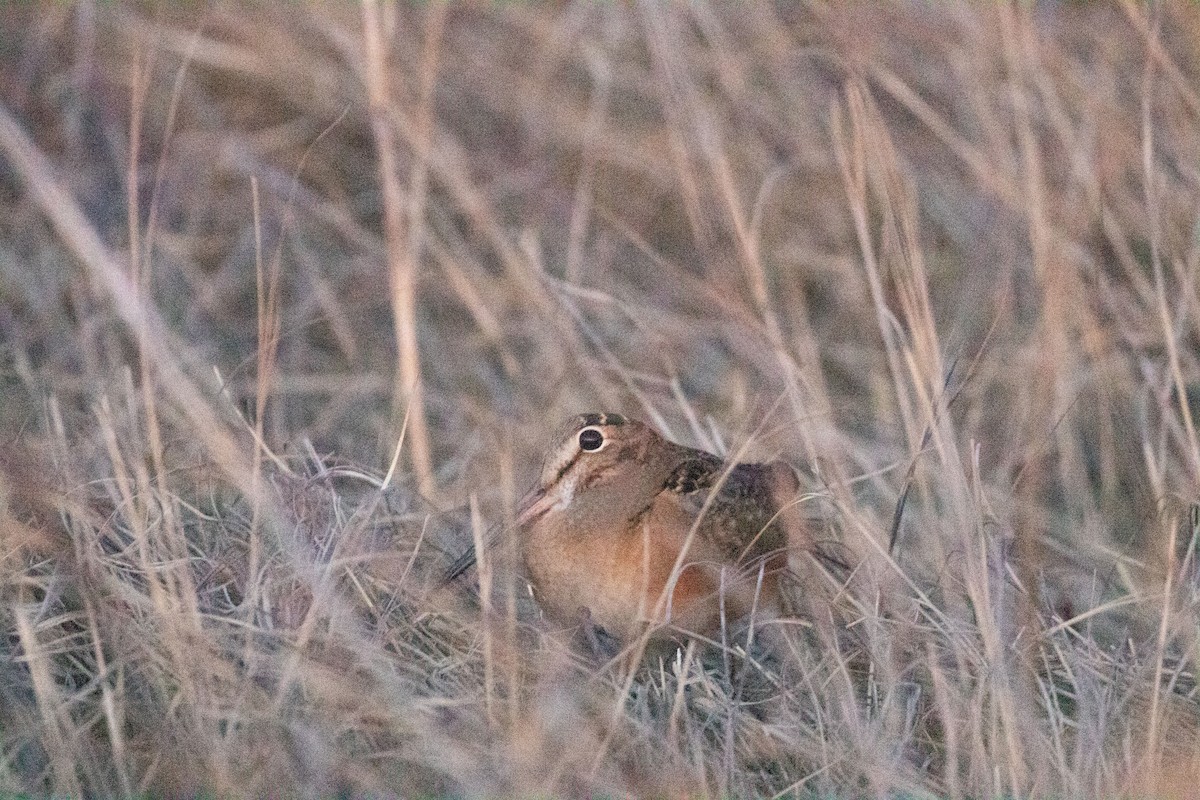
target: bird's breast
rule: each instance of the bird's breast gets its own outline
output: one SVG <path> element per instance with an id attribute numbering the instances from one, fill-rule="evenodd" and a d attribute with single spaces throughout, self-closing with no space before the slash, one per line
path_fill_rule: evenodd
<path id="1" fill-rule="evenodd" d="M 745 604 L 748 579 L 753 582 L 737 564 L 730 563 L 706 536 L 691 532 L 696 519 L 662 494 L 641 511 L 616 524 L 601 526 L 551 513 L 524 533 L 523 552 L 528 574 L 541 607 L 548 617 L 564 627 L 578 624 L 586 610 L 591 621 L 622 640 L 641 632 L 648 625 L 665 625 L 708 634 L 720 623 L 720 592 L 728 593 L 727 611 L 735 616 Z M 773 576 L 766 589 L 774 594 Z"/>

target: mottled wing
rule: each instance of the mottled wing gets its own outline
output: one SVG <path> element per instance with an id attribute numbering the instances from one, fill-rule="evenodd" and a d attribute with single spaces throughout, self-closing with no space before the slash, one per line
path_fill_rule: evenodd
<path id="1" fill-rule="evenodd" d="M 698 530 L 732 561 L 744 561 L 764 557 L 786 550 L 789 542 L 787 530 L 779 514 L 782 505 L 791 500 L 798 489 L 798 482 L 792 469 L 781 461 L 764 464 L 738 464 L 730 469 L 717 458 L 706 453 L 701 453 L 682 461 L 674 470 L 663 487 L 690 516 L 704 514 Z"/>

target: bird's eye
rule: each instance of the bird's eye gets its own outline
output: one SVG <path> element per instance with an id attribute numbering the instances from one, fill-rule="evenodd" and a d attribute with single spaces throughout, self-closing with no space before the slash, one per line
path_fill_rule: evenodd
<path id="1" fill-rule="evenodd" d="M 592 427 L 587 427 L 580 431 L 578 435 L 578 441 L 580 449 L 587 452 L 594 452 L 599 450 L 605 445 L 605 438 L 602 432 L 598 428 Z"/>

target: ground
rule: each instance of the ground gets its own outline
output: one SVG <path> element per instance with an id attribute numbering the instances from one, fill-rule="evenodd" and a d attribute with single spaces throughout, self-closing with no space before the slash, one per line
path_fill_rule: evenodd
<path id="1" fill-rule="evenodd" d="M 7 4 L 0 18 L 0 795 L 1071 797 L 1200 795 L 1196 653 L 1200 460 L 1200 171 L 1200 14 L 1190 3 L 856 4 L 330 4 Z M 656 658 L 599 660 L 542 620 L 500 534 L 560 423 L 581 411 L 617 412 L 646 421 L 676 441 L 749 460 L 785 459 L 803 476 L 800 501 L 829 561 L 794 553 L 793 614 L 748 652 L 732 637 Z M 439 576 L 470 543 L 495 541 L 478 572 L 447 588 Z"/>

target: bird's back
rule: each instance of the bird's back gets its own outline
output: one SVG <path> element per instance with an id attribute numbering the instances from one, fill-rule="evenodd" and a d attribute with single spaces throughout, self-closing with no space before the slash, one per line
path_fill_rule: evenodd
<path id="1" fill-rule="evenodd" d="M 698 533 L 718 548 L 726 560 L 737 564 L 779 558 L 786 564 L 786 550 L 804 535 L 793 507 L 800 486 L 792 468 L 784 462 L 746 463 L 729 466 L 710 454 L 694 451 L 699 454 L 682 461 L 668 480 L 664 488 L 684 510 L 699 519 Z"/>

